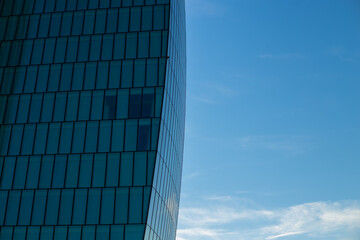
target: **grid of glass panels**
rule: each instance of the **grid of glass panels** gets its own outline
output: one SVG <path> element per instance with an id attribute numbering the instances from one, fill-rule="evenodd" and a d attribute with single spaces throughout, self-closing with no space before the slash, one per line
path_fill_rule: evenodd
<path id="1" fill-rule="evenodd" d="M 167 66 L 163 105 L 163 110 L 161 118 L 158 151 L 155 168 L 153 186 L 151 196 L 147 226 L 145 233 L 145 239 L 157 240 L 164 239 L 175 239 L 178 215 L 182 169 L 185 120 L 186 60 L 186 44 L 185 21 L 185 5 L 184 0 L 172 0 L 170 6 L 170 14 L 169 41 L 168 52 L 169 58 Z"/>
<path id="2" fill-rule="evenodd" d="M 165 80 L 170 81 L 166 73 L 168 51 L 170 2 L 165 0 L 4 0 L 0 4 L 0 187 L 0 239 L 117 239 L 132 240 L 143 239 L 149 213 L 150 199 L 155 192 L 152 188 L 158 152 L 158 143 L 161 120 L 164 115 L 163 106 Z"/>

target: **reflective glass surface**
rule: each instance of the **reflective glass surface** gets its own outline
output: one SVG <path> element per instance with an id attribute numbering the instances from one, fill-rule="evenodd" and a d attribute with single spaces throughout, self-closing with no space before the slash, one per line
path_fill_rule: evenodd
<path id="1" fill-rule="evenodd" d="M 175 239 L 181 178 L 185 107 L 185 21 L 183 0 L 2 0 L 0 4 L 0 239 L 109 239 L 137 240 L 142 239 Z"/>

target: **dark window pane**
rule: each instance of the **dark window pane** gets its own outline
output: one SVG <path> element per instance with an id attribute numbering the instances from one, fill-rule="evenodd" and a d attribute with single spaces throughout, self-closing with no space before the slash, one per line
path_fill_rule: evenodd
<path id="1" fill-rule="evenodd" d="M 36 66 L 29 66 L 27 72 L 24 89 L 24 93 L 33 93 L 34 91 L 37 77 L 38 67 Z"/>
<path id="2" fill-rule="evenodd" d="M 114 45 L 113 58 L 116 59 L 124 59 L 125 49 L 125 34 L 116 34 L 115 36 Z"/>
<path id="3" fill-rule="evenodd" d="M 94 167 L 92 182 L 92 187 L 104 187 L 105 180 L 106 162 L 106 154 L 96 154 L 94 160 Z"/>
<path id="4" fill-rule="evenodd" d="M 60 190 L 49 190 L 48 195 L 46 210 L 45 224 L 48 225 L 56 225 L 57 223 L 59 206 L 60 198 Z"/>
<path id="5" fill-rule="evenodd" d="M 37 188 L 38 184 L 39 174 L 40 173 L 41 157 L 39 156 L 30 156 L 28 174 L 26 184 L 26 188 L 29 189 Z"/>
<path id="6" fill-rule="evenodd" d="M 8 225 L 16 225 L 17 221 L 18 214 L 20 201 L 20 197 L 21 191 L 10 191 L 9 194 L 8 198 L 8 202 L 6 212 L 5 224 Z"/>
<path id="7" fill-rule="evenodd" d="M 122 120 L 116 120 L 118 121 L 113 121 L 112 140 L 111 152 L 112 151 L 123 151 L 124 137 L 124 121 Z"/>
<path id="8" fill-rule="evenodd" d="M 73 64 L 64 64 L 62 67 L 61 79 L 60 84 L 60 91 L 69 91 L 71 86 L 72 74 L 73 68 Z"/>
<path id="9" fill-rule="evenodd" d="M 39 122 L 40 118 L 40 116 L 42 104 L 43 95 L 41 94 L 36 94 L 32 95 L 32 96 L 30 108 L 29 117 L 29 122 Z"/>
<path id="10" fill-rule="evenodd" d="M 53 61 L 55 46 L 55 38 L 48 38 L 50 39 L 46 39 L 44 52 L 43 63 L 45 64 L 52 63 Z"/>
<path id="11" fill-rule="evenodd" d="M 31 215 L 31 213 L 33 202 L 34 191 L 32 190 L 25 190 L 22 192 L 21 203 L 20 207 L 19 216 L 18 225 L 30 225 Z"/>
<path id="12" fill-rule="evenodd" d="M 84 150 L 85 132 L 86 124 L 85 122 L 76 122 L 74 126 L 74 132 L 73 141 L 72 152 L 75 153 L 82 153 Z"/>
<path id="13" fill-rule="evenodd" d="M 14 174 L 16 162 L 16 158 L 14 157 L 6 157 L 4 163 L 2 177 L 0 184 L 1 184 L 1 189 L 11 189 L 12 187 L 12 185 Z"/>
<path id="14" fill-rule="evenodd" d="M 98 131 L 99 126 L 99 122 L 88 122 L 87 125 L 86 139 L 85 146 L 85 152 L 96 152 L 97 150 Z"/>
<path id="15" fill-rule="evenodd" d="M 43 225 L 45 212 L 46 201 L 47 191 L 45 190 L 37 190 L 36 192 L 35 190 L 35 195 L 33 209 L 31 225 Z M 37 238 L 32 238 L 35 239 Z"/>
<path id="16" fill-rule="evenodd" d="M 129 19 L 130 13 L 129 8 L 120 8 L 119 11 L 118 29 L 118 32 L 128 32 L 129 23 Z"/>
<path id="17" fill-rule="evenodd" d="M 95 89 L 95 81 L 96 77 L 97 63 L 95 62 L 88 62 L 87 64 L 86 62 L 85 78 L 84 85 L 84 89 L 89 90 Z"/>
<path id="18" fill-rule="evenodd" d="M 141 93 L 141 89 L 131 89 L 130 94 L 129 112 L 129 118 L 139 118 L 141 115 L 141 105 L 142 101 L 141 99 L 142 95 Z"/>
<path id="19" fill-rule="evenodd" d="M 78 120 L 89 120 L 90 109 L 91 99 L 91 92 L 89 91 L 82 91 L 80 95 L 80 102 L 79 107 Z"/>
<path id="20" fill-rule="evenodd" d="M 24 130 L 23 138 L 22 142 L 21 153 L 23 155 L 31 155 L 33 150 L 34 138 L 35 137 L 36 125 L 34 124 L 26 124 Z"/>
<path id="21" fill-rule="evenodd" d="M 139 121 L 138 139 L 137 148 L 138 146 L 138 151 L 141 151 L 150 150 L 150 128 L 151 130 L 150 120 L 148 119 L 144 120 Z"/>
<path id="22" fill-rule="evenodd" d="M 130 31 L 140 31 L 141 13 L 141 8 L 139 7 L 133 7 L 135 8 L 131 8 L 130 21 Z"/>
<path id="23" fill-rule="evenodd" d="M 51 14 L 42 14 L 40 19 L 40 23 L 38 33 L 38 38 L 40 38 L 47 37 L 49 29 L 50 24 Z"/>
<path id="24" fill-rule="evenodd" d="M 109 88 L 119 88 L 120 82 L 121 63 L 120 61 L 111 61 L 110 64 L 109 85 Z"/>
<path id="25" fill-rule="evenodd" d="M 105 29 L 106 17 L 107 13 L 106 10 L 97 10 L 96 13 L 95 31 L 95 34 L 101 34 L 105 33 Z M 101 0 L 103 1 L 105 0 Z"/>
<path id="26" fill-rule="evenodd" d="M 117 119 L 127 118 L 128 114 L 129 93 L 129 91 L 130 90 L 124 89 L 118 91 L 117 114 Z"/>
<path id="27" fill-rule="evenodd" d="M 101 189 L 89 189 L 88 204 L 86 220 L 86 224 L 98 224 L 99 222 L 100 201 L 101 195 Z"/>
<path id="28" fill-rule="evenodd" d="M 106 119 L 115 119 L 116 113 L 116 90 L 105 91 L 105 99 L 104 110 L 104 114 L 103 118 Z"/>
<path id="29" fill-rule="evenodd" d="M 59 224 L 62 225 L 70 225 L 71 223 L 71 218 L 73 202 L 74 194 L 74 190 L 63 189 L 61 195 L 60 211 L 59 216 Z"/>
<path id="30" fill-rule="evenodd" d="M 72 90 L 81 90 L 83 86 L 84 76 L 85 67 L 85 63 L 75 63 L 74 65 L 74 69 L 72 81 Z"/>
<path id="31" fill-rule="evenodd" d="M 106 186 L 109 187 L 117 187 L 118 185 L 119 172 L 120 162 L 120 154 L 118 153 L 113 153 L 108 155 L 107 165 L 106 180 Z"/>
<path id="32" fill-rule="evenodd" d="M 73 35 L 80 35 L 82 32 L 84 17 L 84 11 L 77 11 L 75 12 L 74 12 L 72 28 L 71 33 Z M 69 24 L 69 28 L 71 25 L 72 24 Z M 71 12 L 71 16 L 72 18 L 72 14 Z"/>
<path id="33" fill-rule="evenodd" d="M 39 188 L 50 188 L 51 184 L 52 176 L 54 161 L 54 156 L 50 155 L 44 155 L 42 159 L 40 176 L 39 181 Z"/>
<path id="34" fill-rule="evenodd" d="M 85 154 L 87 155 L 82 155 L 81 161 L 80 172 L 79 183 L 79 187 L 90 187 L 91 185 L 91 181 L 93 165 L 93 155 L 89 154 Z"/>
<path id="35" fill-rule="evenodd" d="M 77 53 L 79 38 L 80 37 L 70 37 L 68 41 L 67 51 L 66 58 L 66 62 L 74 62 L 76 61 Z"/>
<path id="36" fill-rule="evenodd" d="M 87 190 L 85 189 L 76 189 L 75 192 L 75 194 L 73 218 L 72 224 L 84 224 L 85 222 L 85 215 L 87 199 Z"/>
<path id="37" fill-rule="evenodd" d="M 26 94 L 20 96 L 19 107 L 17 117 L 17 123 L 25 123 L 27 122 L 29 106 L 30 106 L 31 95 L 29 94 L 24 95 Z"/>
<path id="38" fill-rule="evenodd" d="M 34 149 L 34 154 L 44 154 L 45 152 L 46 140 L 47 136 L 48 124 L 38 124 L 37 126 L 36 133 Z"/>
<path id="39" fill-rule="evenodd" d="M 98 120 L 102 119 L 103 106 L 104 92 L 105 91 L 94 91 L 93 94 L 92 104 L 91 113 L 91 120 Z"/>
<path id="40" fill-rule="evenodd" d="M 108 33 L 112 33 L 116 32 L 117 25 L 118 19 L 117 21 L 118 15 L 118 9 L 108 9 L 107 21 L 106 32 Z"/>
<path id="41" fill-rule="evenodd" d="M 60 130 L 61 124 L 59 123 L 53 123 L 49 125 L 48 139 L 46 143 L 46 153 L 49 154 L 56 154 L 58 151 L 58 146 L 60 134 Z"/>
<path id="42" fill-rule="evenodd" d="M 80 162 L 80 156 L 78 155 L 69 155 L 68 160 L 67 170 L 66 177 L 65 187 L 68 188 L 76 188 L 77 186 L 79 172 Z"/>
<path id="43" fill-rule="evenodd" d="M 128 33 L 126 37 L 126 58 L 129 59 L 136 58 L 137 42 L 137 33 Z"/>
<path id="44" fill-rule="evenodd" d="M 74 121 L 77 119 L 77 115 L 79 96 L 79 92 L 69 92 L 68 94 L 68 98 L 66 110 L 66 115 L 65 120 L 68 121 Z"/>
<path id="45" fill-rule="evenodd" d="M 71 26 L 73 26 L 72 33 L 76 32 L 76 36 L 77 35 L 81 33 L 81 26 L 80 28 L 80 32 L 77 31 L 79 31 L 78 27 L 79 25 L 82 26 L 83 16 L 83 12 L 75 12 L 73 21 L 73 12 L 64 12 L 62 17 L 62 21 L 60 35 L 63 36 L 69 36 L 71 32 Z M 59 2 L 64 2 L 62 1 L 56 1 Z"/>
<path id="46" fill-rule="evenodd" d="M 56 65 L 51 65 L 50 72 L 48 87 L 48 91 L 58 91 L 60 78 L 61 70 L 61 65 L 59 64 L 54 64 Z"/>
<path id="47" fill-rule="evenodd" d="M 98 152 L 109 152 L 110 148 L 111 132 L 111 121 L 101 121 L 100 124 L 99 141 L 98 148 Z"/>
<path id="48" fill-rule="evenodd" d="M 65 175 L 67 159 L 66 155 L 57 155 L 55 158 L 52 183 L 52 188 L 63 188 L 64 186 L 65 179 Z"/>
<path id="49" fill-rule="evenodd" d="M 107 87 L 108 81 L 109 63 L 110 62 L 99 62 L 98 67 L 97 79 L 96 84 L 96 89 L 106 89 Z"/>
<path id="50" fill-rule="evenodd" d="M 65 111 L 66 104 L 67 98 L 67 93 L 65 92 L 59 92 L 57 93 L 56 94 L 55 103 L 54 108 L 53 121 L 64 121 Z"/>
<path id="51" fill-rule="evenodd" d="M 94 10 L 90 10 L 85 12 L 84 25 L 83 33 L 86 34 L 92 34 L 94 30 L 95 13 L 95 11 Z"/>
<path id="52" fill-rule="evenodd" d="M 147 160 L 147 156 L 146 152 L 137 152 L 135 153 L 134 166 L 134 186 L 142 186 L 146 185 L 146 174 Z"/>
<path id="53" fill-rule="evenodd" d="M 123 88 L 127 88 L 132 87 L 133 71 L 133 61 L 131 60 L 125 60 L 127 61 L 123 61 L 122 71 L 121 82 L 121 87 Z"/>
<path id="54" fill-rule="evenodd" d="M 36 87 L 36 92 L 46 92 L 48 80 L 49 72 L 50 68 L 49 65 L 40 65 L 39 67 L 37 80 Z"/>
<path id="55" fill-rule="evenodd" d="M 133 170 L 133 154 L 131 153 L 122 153 L 121 156 L 120 178 L 120 186 L 132 186 Z"/>
<path id="56" fill-rule="evenodd" d="M 14 176 L 13 188 L 16 189 L 24 189 L 25 185 L 27 169 L 28 165 L 28 157 L 18 157 L 17 159 L 15 175 Z"/>
<path id="57" fill-rule="evenodd" d="M 70 153 L 71 147 L 72 136 L 73 128 L 73 124 L 72 122 L 70 123 L 63 123 L 62 125 L 60 142 L 59 149 L 59 153 Z"/>
<path id="58" fill-rule="evenodd" d="M 144 87 L 145 85 L 145 66 L 146 68 L 145 60 L 135 60 L 134 79 L 134 87 Z"/>

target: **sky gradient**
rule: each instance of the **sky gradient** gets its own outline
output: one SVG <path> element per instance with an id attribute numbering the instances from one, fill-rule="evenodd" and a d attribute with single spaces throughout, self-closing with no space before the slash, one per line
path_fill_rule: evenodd
<path id="1" fill-rule="evenodd" d="M 187 20 L 187 107 L 184 169 L 177 240 L 198 240 L 209 239 L 252 240 L 275 239 L 304 240 L 360 240 L 360 15 L 360 1 L 353 0 L 186 0 Z"/>

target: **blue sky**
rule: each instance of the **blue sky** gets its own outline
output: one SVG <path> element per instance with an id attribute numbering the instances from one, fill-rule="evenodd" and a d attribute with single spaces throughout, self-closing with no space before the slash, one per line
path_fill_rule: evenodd
<path id="1" fill-rule="evenodd" d="M 186 0 L 187 20 L 187 107 L 184 169 L 177 240 L 262 240 L 266 239 L 313 240 L 360 240 L 360 3 L 356 0 Z"/>

